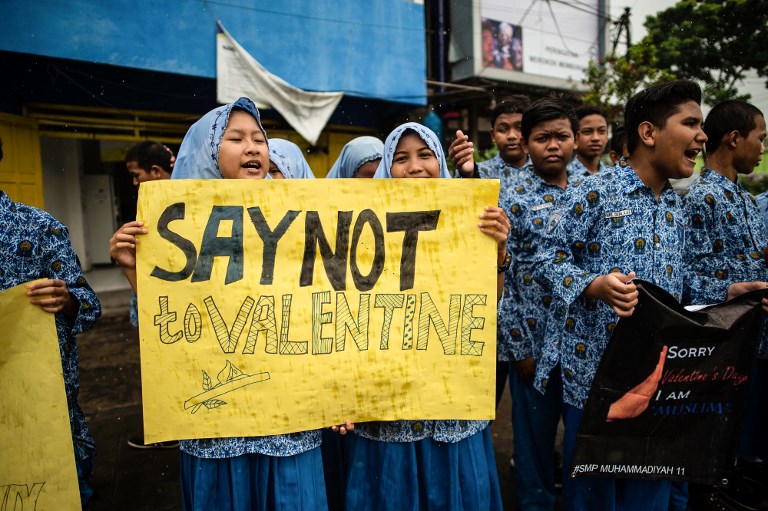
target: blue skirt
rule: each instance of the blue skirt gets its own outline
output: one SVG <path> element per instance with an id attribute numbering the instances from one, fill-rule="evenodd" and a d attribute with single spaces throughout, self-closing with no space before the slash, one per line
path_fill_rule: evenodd
<path id="1" fill-rule="evenodd" d="M 320 447 L 293 456 L 277 457 L 258 454 L 245 454 L 233 458 L 217 459 L 200 458 L 182 452 L 180 465 L 183 509 L 187 511 L 209 510 L 232 511 L 268 510 L 303 511 L 327 510 L 327 505 Z"/>
<path id="2" fill-rule="evenodd" d="M 412 442 L 390 442 L 370 440 L 353 434 L 349 439 L 349 470 L 346 497 L 346 509 L 350 511 L 391 509 L 421 511 L 433 510 L 464 511 L 502 511 L 501 496 L 490 430 L 487 426 L 483 431 L 456 443 L 437 442 L 430 438 Z"/>

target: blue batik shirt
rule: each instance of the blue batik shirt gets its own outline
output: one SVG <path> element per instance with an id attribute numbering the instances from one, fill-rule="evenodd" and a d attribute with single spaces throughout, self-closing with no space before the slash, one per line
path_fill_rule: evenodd
<path id="1" fill-rule="evenodd" d="M 699 176 L 689 188 L 683 199 L 689 223 L 686 262 L 693 273 L 686 287 L 683 303 L 704 304 L 718 303 L 726 300 L 728 287 L 735 282 L 768 281 L 768 271 L 762 251 L 768 246 L 768 237 L 763 216 L 755 198 L 738 183 L 708 168 L 704 168 Z M 760 358 L 768 358 L 768 330 L 764 330 L 759 353 Z"/>
<path id="2" fill-rule="evenodd" d="M 508 189 L 516 184 L 522 169 L 505 162 L 498 154 L 489 160 L 476 163 L 476 170 L 481 178 L 500 179 L 500 197 Z"/>
<path id="3" fill-rule="evenodd" d="M 541 391 L 546 387 L 550 371 L 560 362 L 562 372 L 565 402 L 579 408 L 583 406 L 602 355 L 618 319 L 612 308 L 602 301 L 585 297 L 581 293 L 596 277 L 618 271 L 625 275 L 635 271 L 638 278 L 657 284 L 679 300 L 682 295 L 684 280 L 685 214 L 681 200 L 668 183 L 657 200 L 653 191 L 640 180 L 627 161 L 623 160 L 610 172 L 593 174 L 578 186 L 569 188 L 563 196 L 557 211 L 550 214 L 550 224 L 535 257 L 534 278 L 541 279 L 552 288 L 554 297 L 562 300 L 562 305 L 555 306 L 549 323 L 541 361 L 537 366 L 535 385 Z"/>
<path id="4" fill-rule="evenodd" d="M 74 322 L 70 325 L 62 313 L 55 313 L 55 321 L 60 351 L 71 430 L 76 456 L 82 461 L 94 455 L 95 445 L 87 426 L 84 415 L 77 401 L 79 388 L 78 350 L 76 335 L 93 327 L 101 313 L 100 303 L 95 293 L 84 278 L 79 261 L 71 245 L 67 228 L 47 213 L 36 208 L 13 201 L 0 189 L 0 291 L 38 279 L 58 279 L 65 282 L 69 293 L 77 302 L 79 306 Z"/>
<path id="5" fill-rule="evenodd" d="M 135 292 L 132 292 L 129 303 L 129 319 L 132 326 L 138 328 L 138 307 L 137 296 Z"/>
<path id="6" fill-rule="evenodd" d="M 505 275 L 505 288 L 498 310 L 498 332 L 499 360 L 522 360 L 531 356 L 538 361 L 541 357 L 548 315 L 552 300 L 552 292 L 533 279 L 531 261 L 537 249 L 539 239 L 549 222 L 549 216 L 555 209 L 555 205 L 564 192 L 559 186 L 550 184 L 533 172 L 532 165 L 528 164 L 521 171 L 518 184 L 506 192 L 501 201 L 501 206 L 508 215 L 511 225 L 507 249 L 512 258 L 511 264 Z M 568 187 L 578 184 L 579 180 L 569 179 Z"/>
<path id="7" fill-rule="evenodd" d="M 584 180 L 583 179 L 591 175 L 590 171 L 584 165 L 575 155 L 572 160 L 567 167 L 568 176 Z M 608 171 L 612 168 L 608 166 L 601 161 L 599 164 L 598 173 Z"/>

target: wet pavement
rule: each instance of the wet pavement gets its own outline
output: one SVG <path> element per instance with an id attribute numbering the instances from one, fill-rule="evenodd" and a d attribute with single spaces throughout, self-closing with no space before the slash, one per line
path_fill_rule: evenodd
<path id="1" fill-rule="evenodd" d="M 181 509 L 179 478 L 179 449 L 135 449 L 127 445 L 128 438 L 140 438 L 142 434 L 140 372 L 138 331 L 129 323 L 127 310 L 131 292 L 124 290 L 98 294 L 105 307 L 104 313 L 94 329 L 79 336 L 80 373 L 81 379 L 80 403 L 87 416 L 88 424 L 97 444 L 97 453 L 91 485 L 95 491 L 90 510 L 172 510 Z"/>
<path id="2" fill-rule="evenodd" d="M 179 449 L 134 449 L 127 444 L 128 439 L 140 437 L 142 433 L 140 371 L 138 331 L 130 325 L 127 312 L 130 292 L 126 290 L 101 291 L 97 290 L 104 312 L 95 329 L 78 336 L 81 380 L 80 403 L 86 414 L 91 432 L 97 442 L 97 455 L 91 484 L 95 492 L 90 509 L 116 511 L 160 511 L 181 509 L 179 477 Z M 512 452 L 511 404 L 508 388 L 498 410 L 498 420 L 493 424 L 492 429 L 497 461 L 506 510 L 512 510 L 512 474 L 509 462 Z"/>

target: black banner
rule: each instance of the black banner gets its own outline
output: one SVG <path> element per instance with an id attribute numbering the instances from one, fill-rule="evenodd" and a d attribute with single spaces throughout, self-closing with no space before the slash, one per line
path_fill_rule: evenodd
<path id="1" fill-rule="evenodd" d="M 732 469 L 739 440 L 752 369 L 763 326 L 761 302 L 766 290 L 752 291 L 727 302 L 692 312 L 685 309 L 669 294 L 653 284 L 636 280 L 640 295 L 638 304 L 632 316 L 619 321 L 604 353 L 591 388 L 578 434 L 572 476 L 597 476 L 642 479 L 669 479 L 714 484 Z"/>

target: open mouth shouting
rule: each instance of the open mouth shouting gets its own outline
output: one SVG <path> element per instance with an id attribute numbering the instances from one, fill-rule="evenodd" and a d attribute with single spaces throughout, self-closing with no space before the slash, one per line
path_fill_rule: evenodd
<path id="1" fill-rule="evenodd" d="M 256 175 L 261 174 L 262 166 L 262 162 L 257 159 L 252 159 L 242 164 L 241 167 L 246 173 Z"/>
<path id="2" fill-rule="evenodd" d="M 695 165 L 697 156 L 701 151 L 701 147 L 697 147 L 699 148 L 694 148 L 686 150 L 684 154 L 685 154 L 686 159 L 691 166 Z"/>

